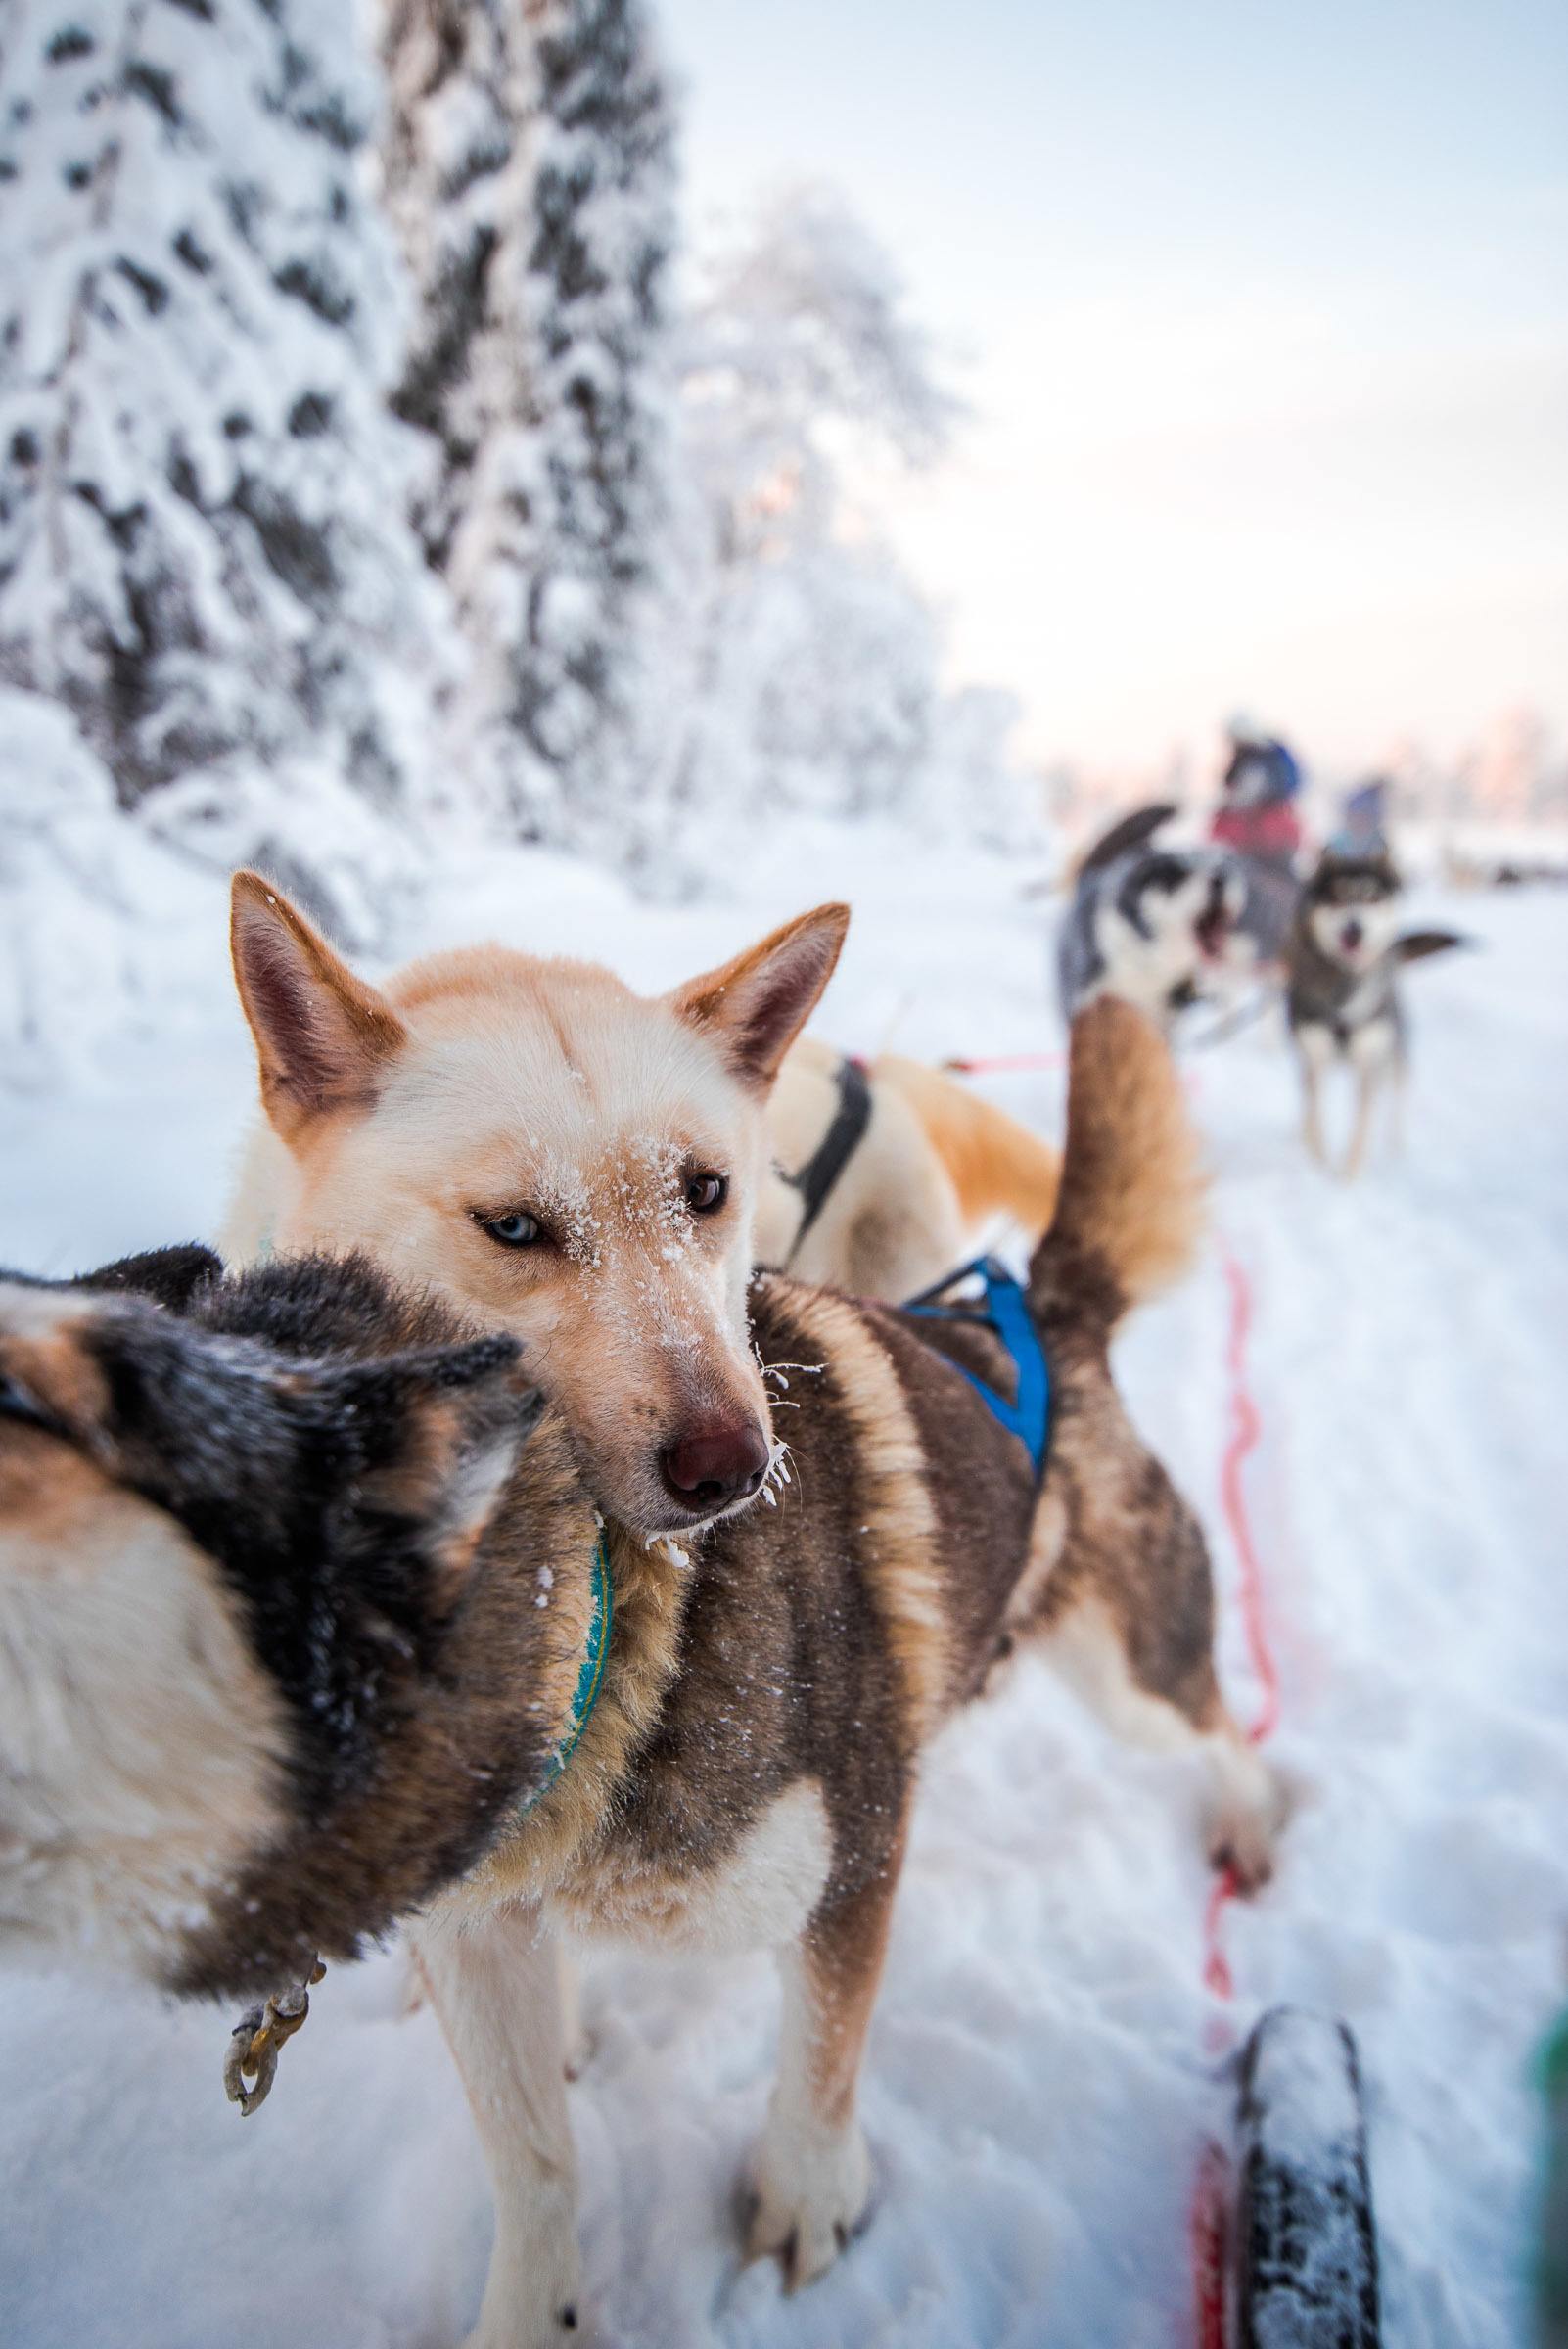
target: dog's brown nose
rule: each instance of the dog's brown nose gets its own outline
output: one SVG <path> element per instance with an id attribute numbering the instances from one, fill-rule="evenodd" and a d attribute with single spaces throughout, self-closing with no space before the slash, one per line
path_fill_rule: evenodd
<path id="1" fill-rule="evenodd" d="M 1363 927 L 1359 920 L 1352 918 L 1342 926 L 1342 942 L 1347 950 L 1353 951 L 1360 944 L 1363 935 Z"/>
<path id="2" fill-rule="evenodd" d="M 690 1510 L 713 1510 L 755 1493 L 761 1485 L 770 1457 L 770 1448 L 761 1428 L 753 1421 L 733 1423 L 715 1423 L 694 1429 L 663 1452 L 660 1463 L 668 1487 L 682 1506 Z"/>

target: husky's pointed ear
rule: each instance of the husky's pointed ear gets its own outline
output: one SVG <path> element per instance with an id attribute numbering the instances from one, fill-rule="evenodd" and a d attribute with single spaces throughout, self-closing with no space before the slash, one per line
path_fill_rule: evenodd
<path id="1" fill-rule="evenodd" d="M 323 1375 L 331 1390 L 332 1411 L 356 1427 L 372 1457 L 355 1478 L 354 1505 L 375 1517 L 390 1514 L 420 1527 L 419 1545 L 435 1565 L 453 1574 L 466 1569 L 543 1410 L 542 1397 L 519 1369 L 522 1350 L 515 1339 L 500 1334 L 463 1344 L 421 1349 Z"/>
<path id="2" fill-rule="evenodd" d="M 850 920 L 849 905 L 829 902 L 791 921 L 725 965 L 686 983 L 669 998 L 678 1015 L 715 1039 L 735 1075 L 752 1089 L 764 1093 L 772 1084 L 782 1059 L 815 1006 L 837 963 Z"/>
<path id="3" fill-rule="evenodd" d="M 29 1424 L 82 1445 L 96 1429 L 108 1405 L 104 1381 L 81 1342 L 92 1313 L 92 1301 L 69 1285 L 0 1272 L 0 1425 Z"/>
<path id="4" fill-rule="evenodd" d="M 373 1101 L 385 1066 L 406 1039 L 406 1031 L 384 996 L 350 971 L 284 896 L 255 872 L 237 872 L 232 889 L 231 948 L 238 990 L 257 1047 L 263 1107 L 282 1139 L 290 1142 L 310 1121 L 328 1111 Z"/>

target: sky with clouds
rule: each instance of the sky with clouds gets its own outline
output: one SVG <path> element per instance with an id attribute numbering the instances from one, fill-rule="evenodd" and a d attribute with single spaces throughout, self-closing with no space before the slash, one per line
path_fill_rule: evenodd
<path id="1" fill-rule="evenodd" d="M 830 181 L 882 238 L 906 277 L 913 305 L 949 350 L 973 416 L 936 472 L 874 489 L 883 523 L 947 618 L 954 676 L 1009 685 L 1024 701 L 1027 748 L 1100 763 L 1153 763 L 1182 742 L 1201 751 L 1231 708 L 1255 709 L 1321 761 L 1351 769 L 1409 733 L 1452 753 L 1506 708 L 1530 703 L 1568 732 L 1568 11 L 1556 0 L 1320 1 L 1312 11 L 1142 0 L 663 0 L 665 40 L 684 83 L 687 205 L 700 224 L 794 179 Z"/>

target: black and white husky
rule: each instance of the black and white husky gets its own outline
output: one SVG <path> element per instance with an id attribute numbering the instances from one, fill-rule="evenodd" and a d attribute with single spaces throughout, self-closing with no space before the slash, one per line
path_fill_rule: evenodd
<path id="1" fill-rule="evenodd" d="M 1079 868 L 1073 899 L 1063 919 L 1057 941 L 1057 971 L 1062 1011 L 1069 1022 L 1083 1006 L 1107 993 L 1129 1000 L 1168 1031 L 1177 1014 L 1211 993 L 1232 946 L 1246 903 L 1246 881 L 1233 854 L 1209 847 L 1161 848 L 1154 839 L 1178 811 L 1171 804 L 1157 804 L 1123 818 L 1094 845 Z"/>
<path id="2" fill-rule="evenodd" d="M 1385 847 L 1355 853 L 1326 849 L 1302 897 L 1287 947 L 1286 1016 L 1305 1082 L 1304 1138 L 1311 1155 L 1326 1165 L 1320 1107 L 1320 1081 L 1325 1068 L 1342 1061 L 1357 1079 L 1353 1134 L 1340 1172 L 1351 1178 L 1362 1164 L 1378 1096 L 1401 1086 L 1407 1065 L 1407 1032 L 1397 981 L 1400 966 L 1465 944 L 1457 935 L 1444 931 L 1401 932 L 1403 882 Z"/>

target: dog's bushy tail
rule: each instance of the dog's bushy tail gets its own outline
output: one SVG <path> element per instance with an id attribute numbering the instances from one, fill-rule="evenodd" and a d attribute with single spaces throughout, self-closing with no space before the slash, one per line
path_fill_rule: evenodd
<path id="1" fill-rule="evenodd" d="M 1030 1302 L 1038 1315 L 1068 1309 L 1096 1319 L 1108 1333 L 1128 1311 L 1183 1273 L 1194 1257 L 1202 1226 L 1205 1186 L 1197 1143 L 1169 1048 L 1153 1024 L 1125 1000 L 1107 995 L 1079 1014 L 1072 1026 L 1066 1143 L 1056 1212 L 1030 1267 Z"/>
<path id="2" fill-rule="evenodd" d="M 1156 833 L 1174 818 L 1178 810 L 1176 803 L 1159 803 L 1134 810 L 1121 818 L 1093 843 L 1078 863 L 1075 877 L 1079 879 L 1148 844 Z"/>
<path id="3" fill-rule="evenodd" d="M 915 1114 L 952 1184 L 965 1224 L 973 1231 L 1003 1215 L 1034 1244 L 1048 1226 L 1054 1208 L 1060 1174 L 1060 1154 L 1010 1116 L 929 1066 L 892 1054 L 881 1054 L 872 1067 L 875 1078 L 900 1095 Z"/>
<path id="4" fill-rule="evenodd" d="M 1393 949 L 1396 960 L 1403 964 L 1412 962 L 1455 949 L 1468 947 L 1473 942 L 1463 935 L 1444 930 L 1424 930 L 1407 933 L 1396 939 Z"/>

